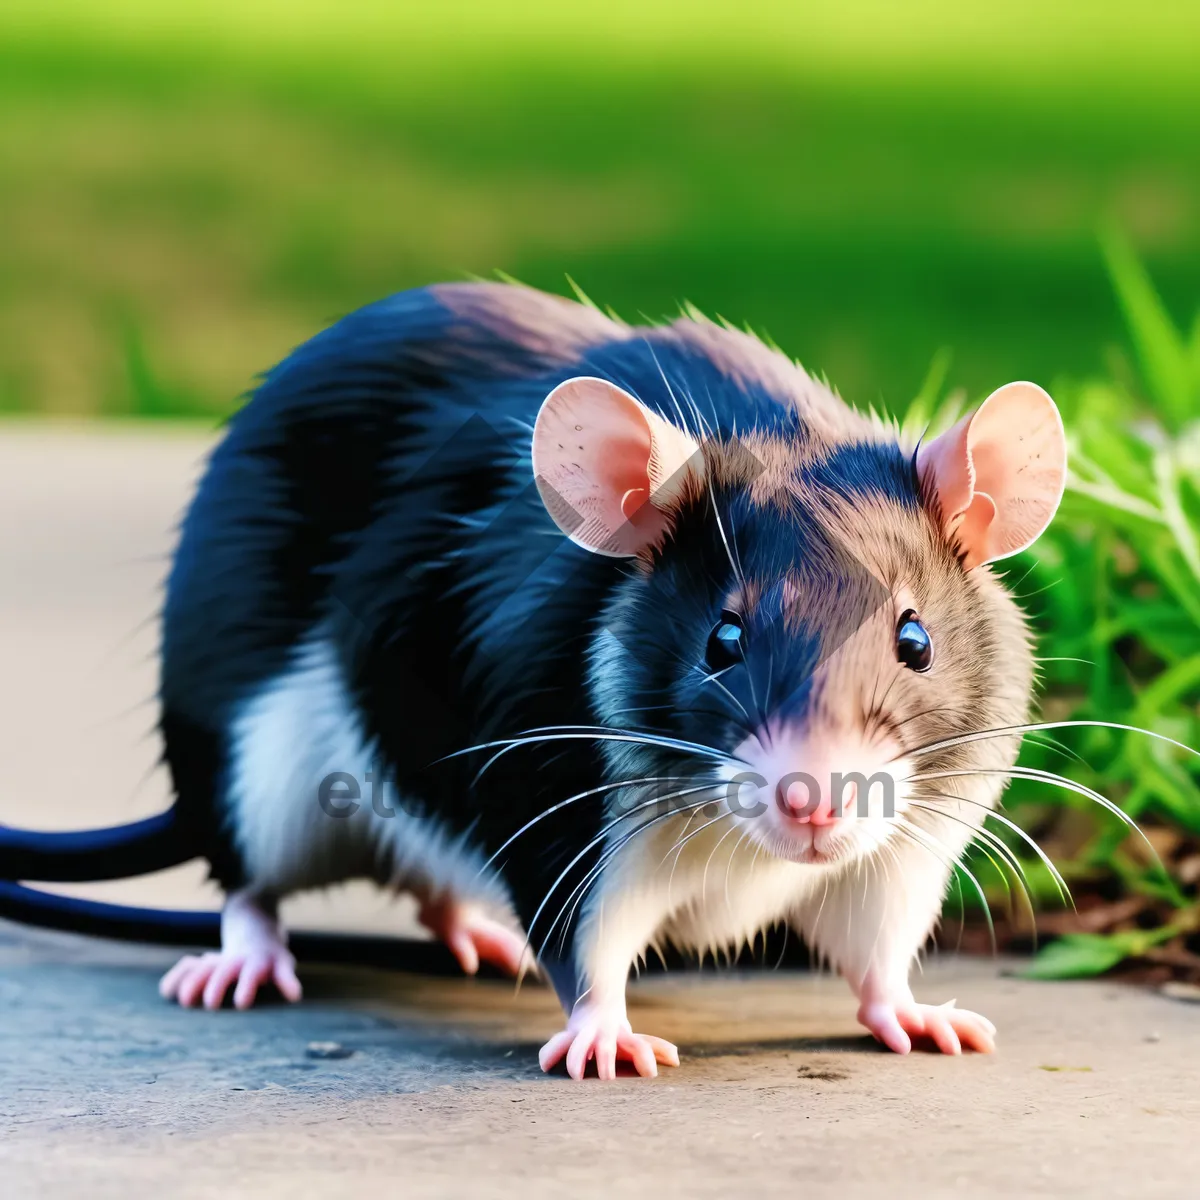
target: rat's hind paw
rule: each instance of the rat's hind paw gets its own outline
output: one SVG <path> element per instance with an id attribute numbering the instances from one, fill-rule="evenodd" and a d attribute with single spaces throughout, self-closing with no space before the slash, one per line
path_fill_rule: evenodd
<path id="1" fill-rule="evenodd" d="M 294 1002 L 301 998 L 302 989 L 296 974 L 294 957 L 283 946 L 255 953 L 211 952 L 198 956 L 185 956 L 160 980 L 159 991 L 164 998 L 177 1000 L 182 1007 L 191 1007 L 200 1002 L 209 1010 L 221 1007 L 230 986 L 236 982 L 232 1002 L 237 1009 L 246 1009 L 253 1004 L 259 989 L 271 981 L 286 1000 Z"/>
<path id="2" fill-rule="evenodd" d="M 994 1053 L 996 1028 L 992 1023 L 978 1014 L 955 1008 L 955 1000 L 939 1006 L 910 1002 L 894 1005 L 881 1002 L 864 1003 L 859 1009 L 858 1020 L 883 1044 L 897 1053 L 908 1053 L 915 1038 L 931 1043 L 942 1053 L 956 1055 L 967 1049 L 985 1053 Z"/>
<path id="3" fill-rule="evenodd" d="M 600 1079 L 614 1079 L 617 1061 L 629 1061 L 642 1077 L 656 1077 L 658 1063 L 671 1066 L 679 1066 L 678 1050 L 673 1044 L 657 1037 L 633 1033 L 629 1021 L 623 1018 L 616 1019 L 601 1012 L 584 1011 L 578 1018 L 573 1014 L 566 1030 L 558 1034 L 543 1046 L 539 1054 L 540 1067 L 547 1072 L 565 1057 L 567 1073 L 576 1080 L 583 1079 L 589 1060 L 595 1060 L 597 1074 Z"/>
<path id="4" fill-rule="evenodd" d="M 466 974 L 475 975 L 481 961 L 488 962 L 513 976 L 523 973 L 537 974 L 534 960 L 527 948 L 526 939 L 509 927 L 487 916 L 469 904 L 443 898 L 422 904 L 419 914 L 420 921 L 451 950 Z"/>

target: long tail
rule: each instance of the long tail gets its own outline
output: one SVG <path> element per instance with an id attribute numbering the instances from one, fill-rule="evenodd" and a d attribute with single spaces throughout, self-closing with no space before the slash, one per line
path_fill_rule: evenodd
<path id="1" fill-rule="evenodd" d="M 68 832 L 46 832 L 12 828 L 0 825 L 0 880 L 32 880 L 42 882 L 83 882 L 115 879 L 150 873 L 189 861 L 204 852 L 195 840 L 186 836 L 176 809 L 172 808 L 154 817 L 120 826 Z"/>
<path id="2" fill-rule="evenodd" d="M 0 917 L 28 925 L 121 940 L 214 947 L 220 944 L 220 913 L 204 911 L 157 910 L 99 902 L 49 893 L 14 883 L 0 882 Z"/>
<path id="3" fill-rule="evenodd" d="M 119 905 L 54 894 L 13 883 L 0 882 L 0 918 L 31 926 L 112 939 L 164 945 L 215 948 L 220 946 L 220 915 L 212 911 L 164 910 Z M 395 937 L 300 931 L 289 936 L 289 947 L 302 962 L 368 966 L 431 975 L 453 976 L 462 973 L 455 959 L 441 942 Z M 483 963 L 480 974 L 496 978 L 499 973 Z"/>

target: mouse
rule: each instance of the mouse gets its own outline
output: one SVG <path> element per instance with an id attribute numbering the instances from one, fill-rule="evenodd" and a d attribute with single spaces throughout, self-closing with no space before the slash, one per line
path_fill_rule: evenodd
<path id="1" fill-rule="evenodd" d="M 302 984 L 277 908 L 284 896 L 360 877 L 416 896 L 420 921 L 473 974 L 485 962 L 515 976 L 538 973 L 558 994 L 564 1018 L 538 1054 L 543 1070 L 652 1077 L 680 1055 L 656 1030 L 632 1028 L 625 1000 L 631 969 L 664 947 L 715 957 L 782 923 L 847 982 L 860 1024 L 889 1050 L 993 1051 L 996 1026 L 965 1006 L 917 1002 L 908 977 L 937 922 L 953 873 L 1007 785 L 1032 704 L 1035 674 L 1030 626 L 995 565 L 1030 546 L 1053 519 L 1066 481 L 1066 438 L 1054 400 L 1036 383 L 1007 383 L 942 434 L 908 441 L 894 422 L 855 407 L 761 339 L 688 310 L 667 324 L 632 326 L 589 305 L 510 283 L 433 284 L 363 307 L 314 336 L 267 373 L 223 429 L 181 524 L 162 604 L 158 724 L 175 800 L 167 814 L 98 837 L 0 842 L 0 878 L 64 879 L 148 871 L 202 856 L 225 894 L 218 951 L 184 956 L 160 981 L 161 995 L 184 1006 L 247 1008 L 269 988 L 297 1002 Z"/>

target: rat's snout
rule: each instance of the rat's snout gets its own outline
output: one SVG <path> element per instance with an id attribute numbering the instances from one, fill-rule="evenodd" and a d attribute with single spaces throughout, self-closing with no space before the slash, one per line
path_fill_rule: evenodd
<path id="1" fill-rule="evenodd" d="M 781 812 L 788 818 L 798 823 L 820 827 L 834 824 L 846 809 L 854 804 L 857 793 L 857 785 L 852 783 L 845 788 L 840 799 L 840 804 L 835 805 L 830 787 L 822 787 L 819 781 L 810 776 L 806 778 L 784 778 L 777 784 L 776 799 Z"/>
<path id="2" fill-rule="evenodd" d="M 900 747 L 888 739 L 868 739 L 860 730 L 833 725 L 821 727 L 810 722 L 803 726 L 780 723 L 745 739 L 735 750 L 736 761 L 749 772 L 736 777 L 738 781 L 752 783 L 753 804 L 747 801 L 748 792 L 737 790 L 737 813 L 775 855 L 797 863 L 826 864 L 873 852 L 892 833 L 897 803 L 904 804 L 903 788 L 910 769 L 900 754 Z"/>

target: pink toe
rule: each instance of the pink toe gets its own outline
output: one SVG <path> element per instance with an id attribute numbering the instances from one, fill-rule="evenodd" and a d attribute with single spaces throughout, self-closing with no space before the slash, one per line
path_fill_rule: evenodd
<path id="1" fill-rule="evenodd" d="M 542 1047 L 539 1053 L 539 1064 L 544 1072 L 548 1072 L 560 1061 L 567 1052 L 573 1040 L 573 1034 L 567 1030 L 557 1034 Z"/>
<path id="2" fill-rule="evenodd" d="M 880 1042 L 893 1051 L 900 1054 L 910 1053 L 912 1043 L 910 1037 L 901 1024 L 895 1010 L 889 1006 L 877 1004 L 868 1006 L 860 1016 L 860 1020 Z"/>
<path id="3" fill-rule="evenodd" d="M 616 1079 L 617 1041 L 615 1037 L 600 1036 L 597 1040 L 594 1054 L 598 1077 L 603 1080 Z"/>
<path id="4" fill-rule="evenodd" d="M 203 1004 L 206 1009 L 211 1010 L 220 1008 L 229 987 L 238 976 L 244 962 L 239 957 L 219 960 L 210 976 L 203 991 Z"/>
<path id="5" fill-rule="evenodd" d="M 592 1036 L 587 1033 L 581 1033 L 575 1037 L 567 1054 L 566 1064 L 568 1073 L 571 1078 L 578 1080 L 582 1079 L 586 1070 L 586 1064 L 591 1055 L 592 1047 Z"/>
<path id="6" fill-rule="evenodd" d="M 302 997 L 302 986 L 296 973 L 294 960 L 289 956 L 275 960 L 273 972 L 273 980 L 277 988 L 287 1001 L 294 1003 L 299 1001 Z"/>
<path id="7" fill-rule="evenodd" d="M 929 1014 L 926 1023 L 927 1032 L 942 1053 L 954 1056 L 961 1054 L 962 1050 L 959 1038 L 949 1020 L 939 1013 Z"/>
<path id="8" fill-rule="evenodd" d="M 650 1045 L 657 1062 L 674 1067 L 679 1066 L 679 1056 L 677 1046 L 663 1039 L 647 1035 L 644 1040 Z"/>
<path id="9" fill-rule="evenodd" d="M 471 930 L 475 948 L 480 958 L 515 976 L 519 971 L 525 951 L 525 940 L 518 935 L 494 922 L 486 922 Z"/>
<path id="10" fill-rule="evenodd" d="M 977 1018 L 976 1022 L 968 1023 L 958 1029 L 958 1033 L 965 1048 L 981 1053 L 994 1053 L 995 1047 L 994 1026 L 982 1018 Z"/>
<path id="11" fill-rule="evenodd" d="M 472 937 L 464 928 L 451 932 L 447 938 L 447 944 L 467 975 L 473 975 L 477 973 L 479 965 L 479 955 Z"/>
<path id="12" fill-rule="evenodd" d="M 211 973 L 211 965 L 200 959 L 185 975 L 180 982 L 177 995 L 178 1003 L 183 1007 L 192 1007 L 202 995 L 203 989 Z"/>
<path id="13" fill-rule="evenodd" d="M 195 956 L 188 955 L 178 961 L 161 979 L 159 985 L 160 995 L 169 999 L 174 998 L 179 987 L 181 981 L 191 970 L 197 962 Z"/>
<path id="14" fill-rule="evenodd" d="M 233 1002 L 236 1009 L 244 1010 L 252 1006 L 260 988 L 271 975 L 272 963 L 270 959 L 254 958 L 244 963 L 239 976 Z"/>
<path id="15" fill-rule="evenodd" d="M 982 1037 L 994 1046 L 994 1041 L 997 1031 L 996 1026 L 988 1019 L 977 1013 L 961 1013 L 960 1035 L 971 1038 Z"/>
<path id="16" fill-rule="evenodd" d="M 628 1055 L 639 1075 L 643 1077 L 653 1078 L 657 1076 L 657 1065 L 654 1051 L 647 1039 L 637 1035 L 629 1035 L 622 1039 L 622 1047 Z"/>

